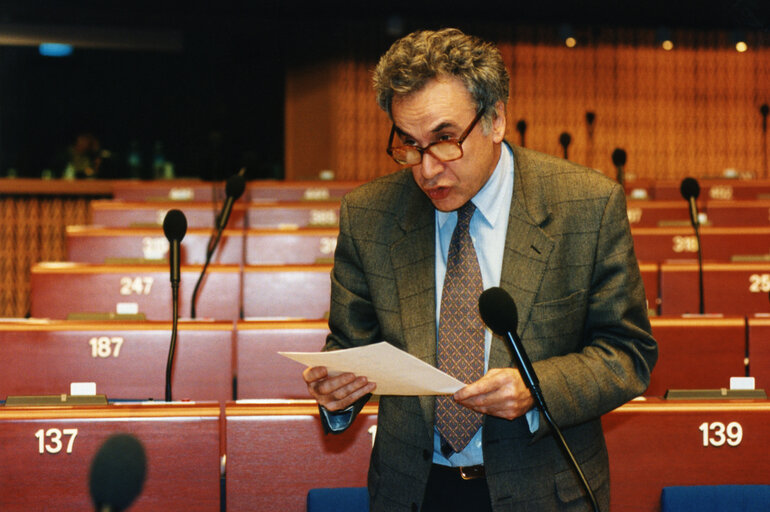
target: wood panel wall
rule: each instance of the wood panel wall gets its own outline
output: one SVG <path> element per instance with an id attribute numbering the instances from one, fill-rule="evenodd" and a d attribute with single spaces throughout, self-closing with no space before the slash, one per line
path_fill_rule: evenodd
<path id="1" fill-rule="evenodd" d="M 628 155 L 626 170 L 628 179 L 676 179 L 686 176 L 703 177 L 721 175 L 726 168 L 767 178 L 766 133 L 762 132 L 760 105 L 770 103 L 770 52 L 765 35 L 748 34 L 749 51 L 737 53 L 728 32 L 681 30 L 674 33 L 675 49 L 666 52 L 656 43 L 654 30 L 605 30 L 601 39 L 584 33 L 586 43 L 570 48 L 556 43 L 547 31 L 530 30 L 515 41 L 498 41 L 511 77 L 511 98 L 508 105 L 508 139 L 515 143 L 521 142 L 515 127 L 518 120 L 526 121 L 526 146 L 562 157 L 559 135 L 567 131 L 573 140 L 568 148 L 569 159 L 614 175 L 611 154 L 615 148 L 624 148 Z M 391 123 L 377 107 L 371 85 L 371 72 L 378 57 L 351 54 L 347 57 L 288 71 L 286 103 L 286 179 L 305 179 L 317 177 L 320 170 L 333 169 L 337 179 L 367 180 L 397 169 L 384 151 Z M 590 131 L 585 113 L 594 112 L 595 120 Z"/>

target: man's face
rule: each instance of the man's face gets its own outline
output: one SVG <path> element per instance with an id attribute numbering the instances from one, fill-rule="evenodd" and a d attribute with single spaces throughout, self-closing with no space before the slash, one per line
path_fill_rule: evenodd
<path id="1" fill-rule="evenodd" d="M 476 195 L 491 175 L 499 159 L 500 147 L 505 131 L 504 105 L 501 101 L 495 108 L 497 115 L 488 134 L 484 133 L 481 121 L 475 126 L 462 144 L 463 158 L 449 162 L 442 162 L 427 152 L 423 154 L 421 163 L 412 167 L 414 179 L 436 208 L 442 211 L 454 211 Z M 476 107 L 467 89 L 458 78 L 442 78 L 430 80 L 421 90 L 405 96 L 394 97 L 391 113 L 402 144 L 412 144 L 422 147 L 442 139 L 453 138 L 457 139 L 473 120 L 476 114 Z"/>

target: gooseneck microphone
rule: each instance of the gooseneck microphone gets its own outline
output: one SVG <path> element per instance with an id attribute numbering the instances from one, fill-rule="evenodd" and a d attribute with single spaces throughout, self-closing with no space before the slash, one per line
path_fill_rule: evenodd
<path id="1" fill-rule="evenodd" d="M 186 233 L 187 227 L 187 221 L 185 215 L 180 210 L 172 209 L 166 215 L 164 219 L 163 226 L 164 233 L 170 244 L 169 260 L 170 270 L 170 278 L 172 294 L 172 329 L 170 346 L 166 370 L 165 393 L 165 401 L 171 401 L 171 375 L 175 350 L 178 326 L 179 295 L 180 271 L 180 244 Z"/>
<path id="2" fill-rule="evenodd" d="M 680 192 L 683 198 L 688 202 L 690 219 L 696 236 L 699 278 L 699 313 L 703 315 L 705 311 L 704 304 L 703 267 L 701 241 L 699 229 L 700 225 L 697 205 L 696 201 L 700 192 L 700 187 L 697 180 L 691 177 L 687 177 L 682 180 L 680 187 Z"/>
<path id="3" fill-rule="evenodd" d="M 563 149 L 563 157 L 565 160 L 568 159 L 568 147 L 571 142 L 571 135 L 567 132 L 562 132 L 559 137 L 559 142 Z"/>
<path id="4" fill-rule="evenodd" d="M 191 299 L 191 318 L 196 318 L 196 309 L 197 297 L 199 289 L 206 271 L 231 215 L 234 203 L 240 198 L 245 189 L 245 179 L 241 171 L 228 179 L 225 186 L 226 198 L 220 212 L 215 221 L 215 230 L 209 239 L 207 246 L 207 251 L 205 261 L 201 272 L 194 288 Z"/>
<path id="5" fill-rule="evenodd" d="M 125 510 L 138 497 L 142 490 L 146 474 L 146 458 L 144 448 L 138 439 L 129 434 L 115 434 L 108 438 L 102 445 L 95 456 L 90 467 L 89 476 L 89 486 L 91 498 L 97 512 L 119 512 Z"/>
<path id="6" fill-rule="evenodd" d="M 616 179 L 619 184 L 624 185 L 624 167 L 626 163 L 627 159 L 626 151 L 621 148 L 616 148 L 613 152 L 611 156 L 613 164 L 616 168 Z"/>
<path id="7" fill-rule="evenodd" d="M 585 489 L 587 498 L 592 504 L 594 511 L 599 512 L 598 503 L 579 464 L 572 453 L 558 426 L 553 419 L 548 409 L 540 388 L 540 383 L 523 345 L 517 333 L 518 321 L 518 312 L 513 298 L 504 290 L 498 287 L 493 287 L 484 291 L 479 298 L 479 310 L 483 321 L 494 333 L 508 340 L 511 349 L 524 381 L 543 415 L 560 444 L 565 455 L 570 462 Z"/>

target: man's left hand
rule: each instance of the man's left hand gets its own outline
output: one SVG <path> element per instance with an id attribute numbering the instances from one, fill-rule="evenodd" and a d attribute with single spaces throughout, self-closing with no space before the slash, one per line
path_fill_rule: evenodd
<path id="1" fill-rule="evenodd" d="M 508 368 L 496 368 L 490 370 L 480 379 L 464 387 L 454 394 L 455 401 L 464 406 L 484 414 L 495 416 L 510 420 L 514 419 L 525 414 L 533 407 L 534 399 L 523 381 L 518 369 Z"/>

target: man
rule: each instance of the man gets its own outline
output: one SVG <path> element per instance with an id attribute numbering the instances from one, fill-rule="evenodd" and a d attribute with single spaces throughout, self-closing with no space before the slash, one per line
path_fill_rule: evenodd
<path id="1" fill-rule="evenodd" d="M 371 510 L 591 510 L 578 480 L 540 416 L 504 341 L 486 330 L 474 344 L 469 338 L 480 319 L 462 299 L 477 303 L 479 290 L 498 285 L 509 292 L 518 306 L 520 335 L 538 376 L 548 408 L 568 441 L 604 511 L 609 509 L 608 459 L 599 417 L 645 391 L 658 349 L 650 333 L 641 278 L 633 250 L 622 187 L 595 171 L 505 143 L 508 76 L 497 48 L 454 29 L 413 33 L 396 42 L 380 61 L 373 75 L 379 103 L 394 121 L 388 153 L 408 169 L 380 178 L 348 194 L 341 204 L 340 231 L 334 264 L 327 350 L 359 346 L 384 340 L 456 376 L 476 374 L 451 398 L 382 396 L 379 403 L 378 428 L 368 476 Z M 349 373 L 329 378 L 324 367 L 311 367 L 302 373 L 311 394 L 319 403 L 326 428 L 335 432 L 347 427 L 377 384 Z M 483 281 L 468 287 L 458 269 L 480 276 L 465 281 Z M 477 257 L 464 257 L 470 247 Z M 467 374 L 463 366 L 479 367 Z M 452 314 L 463 319 L 453 324 Z"/>

